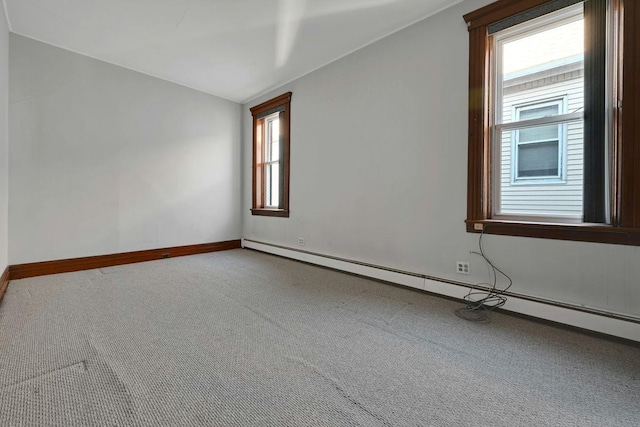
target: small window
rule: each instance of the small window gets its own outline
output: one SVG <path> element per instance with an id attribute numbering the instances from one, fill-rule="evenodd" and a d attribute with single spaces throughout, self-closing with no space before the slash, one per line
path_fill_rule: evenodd
<path id="1" fill-rule="evenodd" d="M 287 217 L 289 216 L 289 160 L 290 106 L 291 94 L 290 92 L 251 108 L 253 119 L 253 201 L 251 211 L 253 215 Z"/>
<path id="2" fill-rule="evenodd" d="M 524 138 L 521 138 L 517 146 L 517 160 L 516 165 L 518 178 L 557 178 L 559 173 L 559 142 L 557 139 L 552 141 L 543 141 L 537 140 L 524 143 Z M 538 132 L 539 128 L 529 129 Z M 525 131 L 519 131 L 523 136 Z M 551 130 L 557 132 L 556 128 Z"/>
<path id="3" fill-rule="evenodd" d="M 513 182 L 527 183 L 536 182 L 558 182 L 563 178 L 562 174 L 563 170 L 562 166 L 564 142 L 563 125 L 557 124 L 525 128 L 514 131 L 514 165 Z M 560 113 L 562 102 L 558 101 L 551 103 L 541 103 L 516 107 L 515 115 L 517 121 L 523 121 L 556 116 Z"/>
<path id="4" fill-rule="evenodd" d="M 280 113 L 275 113 L 263 119 L 265 132 L 264 139 L 265 140 L 263 153 L 264 159 L 264 190 L 265 208 L 278 209 L 280 206 L 280 170 L 281 166 L 280 157 L 280 126 L 279 119 Z"/>

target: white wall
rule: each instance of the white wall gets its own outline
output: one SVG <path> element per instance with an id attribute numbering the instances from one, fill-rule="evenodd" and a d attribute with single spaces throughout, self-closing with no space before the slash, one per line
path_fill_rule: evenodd
<path id="1" fill-rule="evenodd" d="M 243 107 L 243 234 L 245 238 L 297 248 L 297 237 L 306 238 L 306 250 L 444 278 L 470 282 L 487 280 L 488 270 L 479 257 L 468 253 L 477 249 L 478 235 L 465 232 L 467 157 L 468 35 L 462 15 L 490 2 L 475 0 L 464 2 L 365 48 L 251 102 Z M 484 243 L 487 254 L 514 279 L 513 291 L 520 293 L 640 317 L 640 248 L 611 245 L 486 235 Z M 291 218 L 251 217 L 251 124 L 250 107 L 286 91 L 293 91 L 291 110 Z M 455 260 L 471 260 L 471 276 L 456 275 L 454 269 Z"/>
<path id="2" fill-rule="evenodd" d="M 240 105 L 228 101 L 12 34 L 10 38 L 9 152 L 11 160 L 9 168 L 9 264 L 15 264 L 229 240 L 241 238 L 240 197 Z"/>
<path id="3" fill-rule="evenodd" d="M 9 72 L 9 34 L 7 22 L 4 13 L 4 8 L 0 7 L 0 276 L 8 265 L 8 169 L 8 102 L 9 84 L 8 80 Z"/>

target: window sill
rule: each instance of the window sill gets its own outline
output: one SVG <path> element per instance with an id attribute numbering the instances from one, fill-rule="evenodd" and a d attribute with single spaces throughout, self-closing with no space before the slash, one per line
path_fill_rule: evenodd
<path id="1" fill-rule="evenodd" d="M 289 210 L 277 209 L 256 208 L 252 208 L 251 211 L 252 215 L 259 216 L 283 217 L 289 218 Z"/>
<path id="2" fill-rule="evenodd" d="M 465 220 L 467 232 L 512 236 L 562 240 L 640 246 L 640 229 L 616 227 L 608 225 L 594 224 L 538 223 L 532 222 L 497 220 Z"/>
<path id="3" fill-rule="evenodd" d="M 567 184 L 567 180 L 562 178 L 533 179 L 521 178 L 517 178 L 514 180 L 510 181 L 510 185 L 515 186 L 545 186 L 562 185 Z"/>

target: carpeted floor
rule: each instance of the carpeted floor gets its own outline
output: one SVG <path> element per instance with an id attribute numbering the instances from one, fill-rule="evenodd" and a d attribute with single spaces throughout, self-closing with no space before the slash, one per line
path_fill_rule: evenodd
<path id="1" fill-rule="evenodd" d="M 248 250 L 237 250 L 130 265 L 12 281 L 0 310 L 0 425 L 88 425 L 342 426 L 640 426 L 640 348 L 497 313 L 489 324 L 470 323 L 455 316 L 453 312 L 460 304 L 429 295 Z"/>

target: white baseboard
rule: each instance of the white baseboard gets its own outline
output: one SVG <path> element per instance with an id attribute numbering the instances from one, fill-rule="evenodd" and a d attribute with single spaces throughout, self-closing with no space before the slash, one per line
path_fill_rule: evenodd
<path id="1" fill-rule="evenodd" d="M 247 248 L 333 269 L 389 282 L 445 296 L 462 299 L 467 293 L 472 284 L 456 283 L 446 279 L 440 279 L 427 277 L 421 274 L 390 269 L 338 258 L 256 241 L 242 239 L 242 246 Z M 520 297 L 509 295 L 507 301 L 501 309 L 513 312 L 584 329 L 626 339 L 640 342 L 640 321 L 626 320 L 615 314 L 601 313 L 577 307 L 574 309 L 558 303 L 530 299 L 525 296 Z"/>

